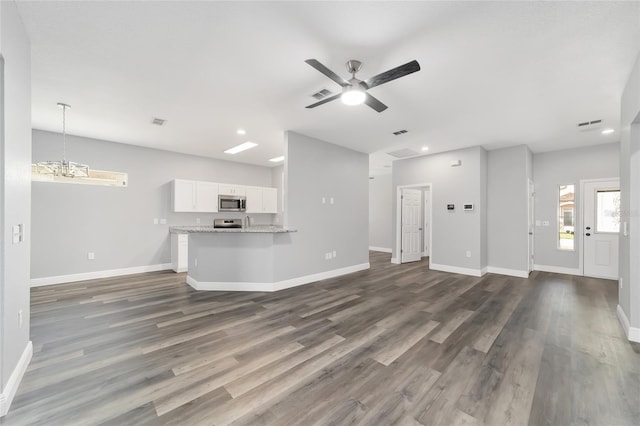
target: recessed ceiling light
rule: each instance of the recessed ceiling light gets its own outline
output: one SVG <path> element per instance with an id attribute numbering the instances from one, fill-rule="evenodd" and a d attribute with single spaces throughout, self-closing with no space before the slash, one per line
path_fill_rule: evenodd
<path id="1" fill-rule="evenodd" d="M 614 133 L 615 130 L 610 128 L 606 129 L 605 129 L 600 132 L 604 135 Z"/>
<path id="2" fill-rule="evenodd" d="M 236 154 L 243 151 L 250 149 L 258 145 L 258 144 L 251 142 L 246 142 L 244 143 L 231 148 L 224 151 L 224 153 L 231 154 Z"/>
<path id="3" fill-rule="evenodd" d="M 428 151 L 429 149 L 429 147 L 428 146 L 424 146 L 420 149 L 423 151 Z"/>
<path id="4" fill-rule="evenodd" d="M 271 159 L 268 160 L 271 162 L 279 162 L 284 160 L 284 156 L 278 156 L 280 157 L 275 157 Z"/>
<path id="5" fill-rule="evenodd" d="M 242 129 L 238 129 L 237 132 L 238 135 L 244 135 L 246 134 L 246 130 Z"/>

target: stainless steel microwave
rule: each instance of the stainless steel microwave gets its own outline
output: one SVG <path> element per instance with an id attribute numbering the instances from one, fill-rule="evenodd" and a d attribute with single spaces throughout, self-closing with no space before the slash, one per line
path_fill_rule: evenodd
<path id="1" fill-rule="evenodd" d="M 218 195 L 218 210 L 221 212 L 246 212 L 246 197 L 244 196 Z"/>

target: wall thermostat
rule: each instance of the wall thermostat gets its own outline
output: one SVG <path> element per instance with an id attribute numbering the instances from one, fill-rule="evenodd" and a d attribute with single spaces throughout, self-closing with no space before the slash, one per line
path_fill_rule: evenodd
<path id="1" fill-rule="evenodd" d="M 455 205 L 453 204 L 447 204 L 447 209 L 448 211 L 452 211 L 455 210 Z"/>
<path id="2" fill-rule="evenodd" d="M 463 210 L 466 211 L 470 211 L 474 210 L 474 205 L 472 204 L 463 204 Z"/>

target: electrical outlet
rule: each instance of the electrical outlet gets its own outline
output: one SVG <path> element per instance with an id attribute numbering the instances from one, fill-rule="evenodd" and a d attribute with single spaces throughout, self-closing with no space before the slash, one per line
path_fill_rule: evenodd
<path id="1" fill-rule="evenodd" d="M 330 204 L 333 205 L 334 203 L 334 198 L 332 197 L 330 197 Z"/>
<path id="2" fill-rule="evenodd" d="M 156 225 L 158 225 L 159 221 L 159 220 L 158 218 L 154 218 L 153 220 L 153 224 Z"/>
<path id="3" fill-rule="evenodd" d="M 21 328 L 23 324 L 23 310 L 19 310 L 18 313 L 18 326 Z"/>
<path id="4" fill-rule="evenodd" d="M 542 226 L 550 226 L 550 222 L 545 220 L 542 221 Z"/>
<path id="5" fill-rule="evenodd" d="M 200 224 L 201 222 L 201 220 L 198 216 L 196 219 L 196 224 Z"/>
<path id="6" fill-rule="evenodd" d="M 165 218 L 161 218 L 160 220 L 160 224 L 164 224 L 163 225 L 167 224 L 167 219 Z"/>
<path id="7" fill-rule="evenodd" d="M 325 253 L 325 260 L 329 260 L 330 258 L 330 253 Z"/>
<path id="8" fill-rule="evenodd" d="M 334 250 L 332 253 L 333 258 L 336 258 L 337 254 L 338 253 Z"/>
<path id="9" fill-rule="evenodd" d="M 93 252 L 88 252 L 87 256 L 88 260 L 95 260 L 95 253 Z"/>
<path id="10" fill-rule="evenodd" d="M 466 251 L 466 256 L 467 258 L 471 258 L 471 251 L 467 250 L 469 251 Z"/>

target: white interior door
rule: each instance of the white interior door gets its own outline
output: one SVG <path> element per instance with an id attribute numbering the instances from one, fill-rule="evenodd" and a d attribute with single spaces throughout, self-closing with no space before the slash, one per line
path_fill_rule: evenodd
<path id="1" fill-rule="evenodd" d="M 415 189 L 402 189 L 401 215 L 402 219 L 401 225 L 401 233 L 402 237 L 401 246 L 401 263 L 416 261 L 421 260 L 421 222 L 422 218 L 421 211 L 421 190 Z"/>
<path id="2" fill-rule="evenodd" d="M 528 271 L 531 272 L 534 270 L 534 261 L 535 233 L 534 235 L 535 228 L 534 219 L 535 215 L 534 202 L 535 191 L 534 184 L 531 180 L 528 180 Z"/>
<path id="3" fill-rule="evenodd" d="M 618 248 L 620 209 L 620 199 L 619 180 L 585 182 L 583 189 L 583 218 L 582 222 L 583 232 L 583 272 L 585 276 L 613 279 L 618 279 L 619 275 L 618 264 Z"/>

